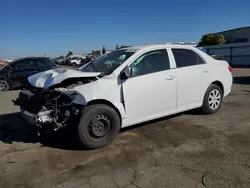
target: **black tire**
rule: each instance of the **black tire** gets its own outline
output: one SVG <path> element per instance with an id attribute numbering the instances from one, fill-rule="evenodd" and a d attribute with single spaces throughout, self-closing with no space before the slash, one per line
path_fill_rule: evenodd
<path id="1" fill-rule="evenodd" d="M 75 67 L 78 65 L 75 63 L 73 63 L 72 66 Z"/>
<path id="2" fill-rule="evenodd" d="M 211 84 L 208 88 L 206 92 L 203 100 L 203 104 L 201 108 L 201 111 L 205 114 L 213 114 L 217 112 L 220 108 L 223 100 L 223 94 L 222 90 L 219 86 L 215 84 Z M 217 104 L 215 109 L 209 105 L 210 98 L 209 97 L 212 91 L 218 91 L 220 95 L 220 101 L 218 107 Z"/>
<path id="3" fill-rule="evenodd" d="M 0 80 L 0 92 L 6 92 L 10 90 L 10 86 L 7 81 L 3 80 Z"/>
<path id="4" fill-rule="evenodd" d="M 96 104 L 87 107 L 83 110 L 78 126 L 78 135 L 81 142 L 86 148 L 91 149 L 97 149 L 103 147 L 112 141 L 120 131 L 121 123 L 119 116 L 115 110 L 111 107 L 107 105 L 103 104 Z M 100 119 L 100 121 L 97 121 L 97 119 Z M 100 134 L 104 134 L 105 135 L 100 135 Z M 101 120 L 103 117 L 102 122 Z M 93 120 L 96 119 L 96 121 Z M 94 121 L 95 123 L 92 122 Z M 103 130 L 106 129 L 108 130 Z"/>

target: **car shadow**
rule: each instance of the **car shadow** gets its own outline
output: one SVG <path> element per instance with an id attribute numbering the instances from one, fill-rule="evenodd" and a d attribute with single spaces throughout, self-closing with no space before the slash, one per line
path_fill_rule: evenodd
<path id="1" fill-rule="evenodd" d="M 8 114 L 0 115 L 0 141 L 4 143 L 11 144 L 15 142 L 30 143 L 41 143 L 43 147 L 48 147 L 67 150 L 84 150 L 83 146 L 80 143 L 76 135 L 77 134 L 73 134 L 73 130 L 62 130 L 49 134 L 39 134 L 39 129 L 36 127 L 31 125 L 26 122 L 21 118 L 20 113 L 10 113 L 12 114 Z"/>
<path id="2" fill-rule="evenodd" d="M 250 76 L 244 76 L 240 77 L 234 77 L 233 79 L 233 83 L 236 84 L 241 84 L 248 85 L 249 84 L 250 86 Z"/>
<path id="3" fill-rule="evenodd" d="M 41 147 L 49 147 L 58 149 L 69 150 L 87 150 L 80 142 L 76 133 L 76 130 L 72 129 L 63 129 L 53 133 L 49 134 L 39 134 L 39 129 L 31 125 L 26 122 L 21 118 L 20 113 L 12 113 L 8 114 L 0 115 L 0 142 L 11 144 L 15 142 L 30 143 L 42 143 Z M 186 112 L 177 114 L 145 122 L 121 129 L 121 132 L 123 132 L 139 128 L 145 126 L 149 126 L 152 124 L 167 120 L 173 118 L 178 117 L 184 114 L 187 115 L 196 115 L 201 114 L 196 110 Z"/>
<path id="4" fill-rule="evenodd" d="M 37 134 L 33 134 L 35 133 L 35 128 L 31 127 L 22 120 L 19 113 L 12 113 L 8 114 L 0 115 L 0 141 L 11 144 L 14 142 L 34 143 L 36 143 L 38 140 Z"/>

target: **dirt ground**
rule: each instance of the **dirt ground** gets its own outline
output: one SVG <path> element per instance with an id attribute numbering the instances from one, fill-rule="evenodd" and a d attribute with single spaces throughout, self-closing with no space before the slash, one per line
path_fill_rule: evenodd
<path id="1" fill-rule="evenodd" d="M 217 114 L 207 116 L 201 115 L 195 111 L 182 114 L 139 125 L 122 131 L 113 143 L 106 147 L 98 150 L 83 150 L 75 138 L 66 133 L 60 133 L 45 141 L 41 141 L 37 135 L 35 129 L 28 125 L 19 118 L 18 109 L 11 104 L 11 100 L 17 96 L 18 91 L 13 91 L 6 93 L 0 93 L 0 140 L 0 188 L 7 188 L 79 188 L 114 188 L 118 187 L 125 188 L 163 188 L 167 187 L 172 188 L 201 188 L 205 187 L 218 188 L 250 188 L 250 69 L 235 69 L 233 73 L 234 77 L 234 83 L 231 94 L 225 99 L 221 109 Z"/>

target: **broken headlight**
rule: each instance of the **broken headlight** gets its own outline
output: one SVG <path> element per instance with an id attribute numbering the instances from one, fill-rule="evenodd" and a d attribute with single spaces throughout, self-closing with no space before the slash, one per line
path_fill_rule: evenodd
<path id="1" fill-rule="evenodd" d="M 71 101 L 75 100 L 76 96 L 77 96 L 77 92 L 71 89 L 63 88 L 58 88 L 54 89 L 58 92 L 59 92 L 66 95 L 70 98 Z"/>

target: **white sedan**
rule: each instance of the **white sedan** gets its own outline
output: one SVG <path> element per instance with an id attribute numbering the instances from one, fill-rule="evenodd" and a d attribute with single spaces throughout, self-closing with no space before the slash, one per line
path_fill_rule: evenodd
<path id="1" fill-rule="evenodd" d="M 230 93 L 232 85 L 232 69 L 226 61 L 217 60 L 198 49 L 182 45 L 151 45 L 149 46 L 129 47 L 113 51 L 98 58 L 81 67 L 78 71 L 63 69 L 54 69 L 34 75 L 28 78 L 29 82 L 31 86 L 21 91 L 19 98 L 13 102 L 21 107 L 23 116 L 26 120 L 34 124 L 43 129 L 57 130 L 63 127 L 70 128 L 76 126 L 78 135 L 83 145 L 89 148 L 100 148 L 112 141 L 122 128 L 161 117 L 170 115 L 197 108 L 208 115 L 218 111 L 222 103 L 223 98 Z"/>

